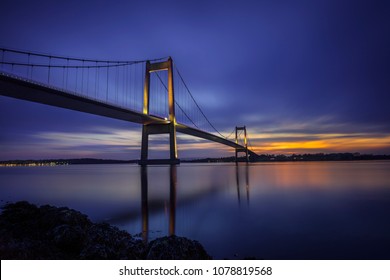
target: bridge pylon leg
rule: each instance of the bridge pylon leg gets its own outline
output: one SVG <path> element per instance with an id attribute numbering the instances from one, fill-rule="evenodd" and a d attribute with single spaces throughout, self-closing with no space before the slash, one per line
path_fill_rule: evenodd
<path id="1" fill-rule="evenodd" d="M 173 73 L 173 62 L 170 57 L 167 61 L 154 63 L 147 62 L 146 66 L 144 88 L 144 96 L 143 113 L 149 115 L 150 84 L 150 74 L 151 72 L 168 70 L 168 95 L 169 117 L 166 124 L 155 124 L 157 123 L 144 124 L 142 130 L 141 159 L 139 162 L 140 165 L 159 164 L 179 164 L 180 162 L 177 155 L 176 128 L 174 92 Z M 152 134 L 168 134 L 169 136 L 170 155 L 169 159 L 148 159 L 149 137 Z"/>
<path id="2" fill-rule="evenodd" d="M 244 132 L 244 148 L 240 148 L 236 147 L 235 150 L 235 161 L 238 162 L 238 153 L 240 152 L 244 152 L 245 154 L 245 161 L 248 162 L 249 162 L 248 149 L 247 134 L 246 130 L 246 126 L 238 127 L 236 125 L 235 132 L 235 141 L 237 145 L 238 143 L 238 131 L 243 130 Z"/>
<path id="3" fill-rule="evenodd" d="M 170 123 L 166 124 L 147 124 L 143 125 L 142 132 L 141 155 L 141 159 L 139 162 L 140 165 L 159 164 L 179 164 L 180 160 L 177 157 L 176 131 L 175 125 Z M 149 139 L 149 135 L 153 135 L 156 134 L 169 134 L 170 158 L 168 159 L 149 159 L 148 157 Z"/>

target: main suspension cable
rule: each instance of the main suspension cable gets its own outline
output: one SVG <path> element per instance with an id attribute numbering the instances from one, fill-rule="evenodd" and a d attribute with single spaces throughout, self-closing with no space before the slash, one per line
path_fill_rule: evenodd
<path id="1" fill-rule="evenodd" d="M 183 113 L 192 123 L 195 127 L 199 128 L 194 122 L 186 113 L 182 107 L 176 102 L 176 101 L 175 99 L 175 103 L 178 107 Z M 158 78 L 168 93 L 168 89 L 167 87 L 164 83 L 161 78 L 158 74 L 156 71 L 156 74 Z"/>
<path id="2" fill-rule="evenodd" d="M 126 60 L 98 60 L 79 58 L 73 57 L 69 57 L 54 55 L 50 55 L 42 53 L 12 49 L 8 48 L 0 48 L 1 51 L 6 52 L 10 52 L 14 53 L 30 55 L 34 56 L 50 58 L 49 57 L 56 59 L 61 59 L 66 60 L 68 59 L 73 61 L 88 62 L 109 63 L 117 64 L 122 63 L 127 64 L 142 63 L 148 61 L 157 61 L 166 59 L 167 57 L 158 58 L 145 60 L 134 60 L 130 61 Z"/>
<path id="3" fill-rule="evenodd" d="M 176 71 L 178 74 L 186 89 L 197 107 L 203 116 L 209 124 L 221 137 L 226 138 L 226 137 L 219 132 L 209 120 L 204 113 L 196 101 L 188 87 L 185 82 L 176 65 Z"/>

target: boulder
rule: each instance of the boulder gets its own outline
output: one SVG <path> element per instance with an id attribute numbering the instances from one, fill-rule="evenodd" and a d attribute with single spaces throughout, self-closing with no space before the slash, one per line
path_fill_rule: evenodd
<path id="1" fill-rule="evenodd" d="M 151 241 L 148 247 L 148 251 L 145 259 L 173 260 L 193 260 L 212 259 L 207 253 L 199 242 L 182 237 L 174 236 L 158 238 L 155 240 Z"/>
<path id="2" fill-rule="evenodd" d="M 0 216 L 0 259 L 146 259 L 211 259 L 200 243 L 181 237 L 174 236 L 159 238 L 153 241 L 148 245 L 139 240 L 134 238 L 128 233 L 106 223 L 93 223 L 83 213 L 64 207 L 57 207 L 46 205 L 38 207 L 25 201 L 5 205 Z"/>

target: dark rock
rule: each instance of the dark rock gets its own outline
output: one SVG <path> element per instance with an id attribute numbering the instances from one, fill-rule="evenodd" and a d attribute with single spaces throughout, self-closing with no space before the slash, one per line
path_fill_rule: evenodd
<path id="1" fill-rule="evenodd" d="M 103 222 L 102 224 L 95 224 L 90 227 L 87 232 L 87 238 L 83 249 L 80 254 L 80 257 L 84 259 L 142 259 L 144 256 L 145 247 L 142 241 L 133 239 L 129 233 L 120 230 Z"/>
<path id="2" fill-rule="evenodd" d="M 109 259 L 110 251 L 111 250 L 104 245 L 98 243 L 96 244 L 89 244 L 81 251 L 80 255 L 80 259 L 97 260 L 105 260 Z"/>
<path id="3" fill-rule="evenodd" d="M 0 216 L 0 259 L 146 259 L 211 259 L 198 242 L 181 237 L 172 236 L 156 239 L 147 246 L 140 240 L 134 238 L 128 233 L 105 223 L 92 223 L 87 216 L 77 211 L 64 207 L 59 208 L 47 205 L 39 207 L 24 201 L 5 205 Z"/>
<path id="4" fill-rule="evenodd" d="M 203 247 L 199 242 L 187 239 L 188 238 L 173 236 L 163 237 L 150 242 L 146 259 L 185 260 L 191 260 L 212 259 L 206 252 Z"/>
<path id="5" fill-rule="evenodd" d="M 32 220 L 33 219 L 39 214 L 39 208 L 36 206 L 27 202 L 28 201 L 22 201 L 12 204 L 8 204 L 3 208 L 2 215 L 2 220 L 7 221 L 15 224 Z"/>
<path id="6" fill-rule="evenodd" d="M 42 217 L 44 222 L 49 226 L 61 224 L 76 225 L 85 226 L 89 226 L 91 223 L 87 216 L 78 211 L 70 209 L 66 207 L 61 207 L 59 208 L 47 205 L 45 205 L 40 207 Z"/>
<path id="7" fill-rule="evenodd" d="M 84 240 L 85 236 L 85 233 L 80 226 L 72 226 L 67 224 L 63 224 L 56 227 L 50 232 L 49 231 L 48 236 L 51 236 L 55 245 L 60 248 L 66 252 L 73 253 L 79 253 L 83 245 Z"/>

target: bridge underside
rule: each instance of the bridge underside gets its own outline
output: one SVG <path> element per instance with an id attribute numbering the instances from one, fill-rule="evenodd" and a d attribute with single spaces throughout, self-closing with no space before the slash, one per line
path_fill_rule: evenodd
<path id="1" fill-rule="evenodd" d="M 226 139 L 203 131 L 180 124 L 177 124 L 176 128 L 177 132 L 178 132 L 204 139 L 212 141 L 232 147 L 233 148 L 244 149 L 246 148 L 241 145 L 237 144 Z M 257 154 L 250 150 L 248 150 L 248 153 L 252 156 L 256 157 L 258 155 Z"/>
<path id="2" fill-rule="evenodd" d="M 69 109 L 92 114 L 142 124 L 156 123 L 163 124 L 169 122 L 161 118 L 143 114 L 139 112 L 119 107 L 88 98 L 69 92 L 65 92 L 59 89 L 47 87 L 40 84 L 34 84 L 29 81 L 6 75 L 0 73 L 0 95 L 11 97 L 43 104 Z"/>
<path id="3" fill-rule="evenodd" d="M 2 73 L 0 73 L 0 95 L 34 102 L 73 110 L 92 114 L 141 124 L 169 124 L 169 121 L 162 118 L 144 114 L 130 109 L 127 109 L 88 98 L 58 89 L 45 86 L 41 84 L 35 83 Z M 235 148 L 244 149 L 244 147 L 219 136 L 193 128 L 187 126 L 183 124 L 177 124 L 176 127 L 177 132 L 201 138 L 223 144 Z M 248 150 L 250 155 L 256 156 L 256 153 Z"/>

